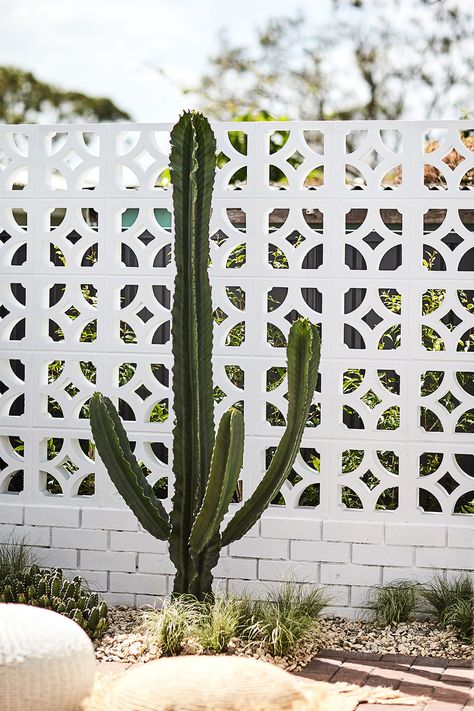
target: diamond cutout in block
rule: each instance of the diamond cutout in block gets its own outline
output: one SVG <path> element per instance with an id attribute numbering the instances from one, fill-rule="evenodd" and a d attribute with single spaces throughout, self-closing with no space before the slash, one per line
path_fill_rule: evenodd
<path id="1" fill-rule="evenodd" d="M 134 392 L 144 401 L 149 397 L 152 393 L 145 385 L 141 384 Z"/>
<path id="2" fill-rule="evenodd" d="M 361 240 L 368 244 L 374 251 L 378 245 L 385 240 L 376 232 L 372 231 Z"/>
<path id="3" fill-rule="evenodd" d="M 382 162 L 383 162 L 384 158 L 377 150 L 373 148 L 370 152 L 366 154 L 363 160 L 369 166 L 373 169 L 377 168 Z"/>
<path id="4" fill-rule="evenodd" d="M 370 389 L 360 398 L 370 409 L 374 408 L 383 401 Z"/>
<path id="5" fill-rule="evenodd" d="M 293 230 L 286 238 L 286 239 L 292 246 L 292 247 L 296 249 L 298 247 L 307 239 L 296 230 Z"/>
<path id="6" fill-rule="evenodd" d="M 75 472 L 79 470 L 79 467 L 73 463 L 73 462 L 70 458 L 66 456 L 64 460 L 59 464 L 57 468 L 63 470 L 66 475 L 70 476 L 74 474 Z"/>
<path id="7" fill-rule="evenodd" d="M 215 403 L 219 404 L 227 395 L 226 394 L 219 386 L 215 386 L 213 390 L 213 398 L 215 402 Z"/>
<path id="8" fill-rule="evenodd" d="M 442 158 L 442 162 L 444 162 L 446 166 L 452 170 L 464 161 L 465 157 L 457 151 L 455 147 L 451 145 L 451 148 L 447 151 L 446 155 Z"/>
<path id="9" fill-rule="evenodd" d="M 223 322 L 228 318 L 228 314 L 227 314 L 219 307 L 217 307 L 213 312 L 213 319 L 215 323 L 219 325 Z"/>
<path id="10" fill-rule="evenodd" d="M 438 400 L 439 403 L 444 406 L 446 410 L 450 413 L 454 411 L 461 403 L 449 390 L 443 397 Z"/>
<path id="11" fill-rule="evenodd" d="M 64 387 L 64 391 L 72 398 L 81 391 L 71 382 Z"/>
<path id="12" fill-rule="evenodd" d="M 153 314 L 147 307 L 143 307 L 140 311 L 138 311 L 136 315 L 145 323 L 151 319 L 152 317 L 153 319 Z"/>
<path id="13" fill-rule="evenodd" d="M 366 485 L 369 490 L 373 489 L 380 484 L 380 480 L 369 470 L 363 474 L 359 479 Z"/>
<path id="14" fill-rule="evenodd" d="M 455 489 L 459 487 L 460 484 L 451 476 L 448 471 L 445 475 L 438 480 L 438 484 L 450 495 Z"/>
<path id="15" fill-rule="evenodd" d="M 452 230 L 448 234 L 441 239 L 442 242 L 448 246 L 451 251 L 454 251 L 458 246 L 464 242 L 463 238 Z"/>
<path id="16" fill-rule="evenodd" d="M 371 309 L 360 319 L 365 322 L 372 330 L 379 324 L 383 321 L 383 318 L 378 315 L 373 309 Z"/>
<path id="17" fill-rule="evenodd" d="M 73 305 L 72 305 L 64 312 L 66 316 L 68 316 L 71 320 L 75 320 L 80 314 L 79 310 Z"/>
<path id="18" fill-rule="evenodd" d="M 293 154 L 286 159 L 286 162 L 290 164 L 293 168 L 297 168 L 304 162 L 305 158 L 297 149 Z"/>
<path id="19" fill-rule="evenodd" d="M 462 320 L 451 308 L 440 320 L 446 327 L 449 331 L 453 331 L 461 322 L 462 324 Z"/>

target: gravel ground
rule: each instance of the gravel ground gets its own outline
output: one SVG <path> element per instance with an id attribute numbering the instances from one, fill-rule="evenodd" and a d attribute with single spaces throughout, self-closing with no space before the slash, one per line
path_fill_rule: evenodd
<path id="1" fill-rule="evenodd" d="M 395 627 L 379 628 L 366 621 L 338 618 L 320 619 L 317 634 L 301 643 L 290 657 L 282 658 L 272 658 L 255 644 L 245 644 L 235 638 L 229 645 L 229 653 L 244 654 L 270 660 L 291 671 L 304 667 L 320 648 L 384 654 L 397 654 L 452 658 L 472 658 L 473 654 L 472 646 L 461 643 L 450 630 L 445 630 L 432 623 L 420 622 L 401 624 Z M 142 610 L 119 606 L 109 610 L 110 628 L 108 632 L 96 646 L 96 656 L 99 661 L 108 661 L 132 663 L 149 661 L 160 656 L 160 647 L 149 643 L 144 634 L 139 628 L 142 620 Z M 201 651 L 191 641 L 183 651 L 187 653 L 197 653 Z"/>

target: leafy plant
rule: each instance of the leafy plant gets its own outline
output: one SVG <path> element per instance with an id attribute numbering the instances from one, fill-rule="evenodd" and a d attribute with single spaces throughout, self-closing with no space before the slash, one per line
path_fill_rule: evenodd
<path id="1" fill-rule="evenodd" d="M 209 259 L 209 222 L 215 171 L 216 142 L 208 121 L 199 113 L 185 112 L 171 133 L 171 163 L 175 233 L 174 255 L 177 269 L 172 313 L 174 414 L 173 469 L 175 478 L 173 506 L 169 516 L 154 492 L 133 454 L 119 415 L 109 399 L 98 393 L 93 396 L 90 407 L 91 425 L 96 446 L 113 482 L 144 528 L 157 538 L 169 541 L 171 559 L 176 568 L 174 594 L 190 594 L 201 600 L 212 593 L 212 570 L 217 563 L 221 548 L 242 537 L 254 524 L 278 492 L 289 474 L 299 449 L 316 384 L 320 353 L 320 342 L 317 328 L 306 319 L 298 319 L 291 327 L 287 346 L 288 412 L 286 429 L 264 476 L 253 493 L 236 513 L 221 533 L 221 525 L 234 495 L 243 459 L 244 435 L 243 414 L 233 407 L 223 415 L 215 436 L 212 366 L 213 312 L 208 271 Z"/>
<path id="2" fill-rule="evenodd" d="M 415 582 L 401 580 L 381 587 L 372 588 L 371 593 L 371 598 L 369 602 L 368 607 L 372 612 L 375 623 L 383 626 L 394 625 L 415 619 L 417 611 L 420 592 L 420 585 Z"/>
<path id="3" fill-rule="evenodd" d="M 48 570 L 40 569 L 37 565 L 33 565 L 27 571 L 13 572 L 0 580 L 0 602 L 7 603 L 20 603 L 53 610 L 72 619 L 84 629 L 92 640 L 98 639 L 105 633 L 109 626 L 107 617 L 108 611 L 106 602 L 100 601 L 97 593 L 90 593 L 81 577 L 77 576 L 71 581 L 64 579 L 61 569 Z"/>
<path id="4" fill-rule="evenodd" d="M 22 539 L 18 539 L 11 537 L 4 542 L 0 543 L 0 587 L 4 580 L 11 576 L 15 577 L 25 573 L 31 566 L 37 562 L 37 557 L 33 549 Z"/>

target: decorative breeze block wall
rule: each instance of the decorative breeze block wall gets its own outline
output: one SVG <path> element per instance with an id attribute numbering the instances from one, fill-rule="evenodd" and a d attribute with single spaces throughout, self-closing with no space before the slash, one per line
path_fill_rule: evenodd
<path id="1" fill-rule="evenodd" d="M 215 124 L 219 151 L 211 230 L 211 275 L 215 308 L 214 380 L 217 418 L 236 402 L 245 411 L 246 453 L 237 500 L 251 493 L 281 436 L 286 410 L 285 344 L 291 322 L 301 314 L 319 324 L 323 342 L 321 372 L 302 447 L 291 475 L 265 517 L 244 541 L 233 544 L 219 565 L 218 576 L 260 591 L 262 583 L 287 576 L 334 585 L 336 609 L 358 608 L 366 587 L 394 577 L 425 576 L 430 567 L 445 569 L 472 568 L 474 493 L 474 177 L 473 122 L 299 122 Z M 0 126 L 0 345 L 0 518 L 3 533 L 20 524 L 36 545 L 50 549 L 46 562 L 81 571 L 114 599 L 142 603 L 148 595 L 165 592 L 172 572 L 164 546 L 141 532 L 108 479 L 89 436 L 88 401 L 96 388 L 116 400 L 139 459 L 160 497 L 169 499 L 172 422 L 170 311 L 173 287 L 171 192 L 168 169 L 169 125 Z"/>

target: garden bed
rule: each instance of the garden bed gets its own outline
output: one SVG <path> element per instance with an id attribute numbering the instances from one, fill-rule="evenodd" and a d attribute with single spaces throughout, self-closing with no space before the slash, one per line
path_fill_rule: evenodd
<path id="1" fill-rule="evenodd" d="M 414 622 L 384 627 L 362 620 L 349 620 L 337 617 L 320 619 L 313 633 L 296 646 L 292 653 L 285 657 L 273 657 L 256 643 L 249 643 L 234 639 L 228 644 L 228 653 L 246 654 L 271 661 L 289 670 L 303 668 L 322 648 L 364 653 L 413 655 L 448 658 L 471 659 L 474 654 L 471 645 L 460 642 L 451 629 L 445 629 L 431 622 Z M 98 661 L 108 661 L 128 663 L 145 662 L 161 656 L 160 646 L 151 642 L 140 628 L 143 620 L 144 609 L 135 609 L 119 605 L 109 610 L 110 626 L 108 633 L 96 644 L 96 654 Z M 183 653 L 204 653 L 192 640 L 183 647 Z"/>

